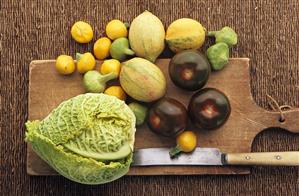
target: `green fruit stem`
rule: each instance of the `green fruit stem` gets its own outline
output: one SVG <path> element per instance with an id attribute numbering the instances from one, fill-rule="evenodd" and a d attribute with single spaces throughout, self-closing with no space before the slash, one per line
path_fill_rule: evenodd
<path id="1" fill-rule="evenodd" d="M 216 36 L 216 34 L 220 31 L 209 31 L 207 35 L 207 36 L 211 37 Z"/>
<path id="2" fill-rule="evenodd" d="M 129 55 L 133 55 L 136 53 L 134 51 L 128 48 L 125 48 L 124 51 L 125 54 Z"/>
<path id="3" fill-rule="evenodd" d="M 148 60 L 152 62 L 153 64 L 155 62 L 156 58 L 157 57 L 149 56 L 148 55 Z"/>
<path id="4" fill-rule="evenodd" d="M 103 75 L 99 74 L 98 79 L 97 79 L 99 83 L 103 85 L 104 84 L 110 80 L 114 79 L 118 76 L 114 73 L 113 72 Z"/>
<path id="5" fill-rule="evenodd" d="M 172 148 L 169 153 L 170 157 L 173 158 L 175 157 L 182 152 L 182 150 L 179 146 L 175 146 L 177 147 Z"/>
<path id="6" fill-rule="evenodd" d="M 79 53 L 76 53 L 76 60 L 79 61 L 83 54 Z"/>
<path id="7" fill-rule="evenodd" d="M 124 24 L 127 29 L 130 27 L 130 23 L 126 22 Z"/>

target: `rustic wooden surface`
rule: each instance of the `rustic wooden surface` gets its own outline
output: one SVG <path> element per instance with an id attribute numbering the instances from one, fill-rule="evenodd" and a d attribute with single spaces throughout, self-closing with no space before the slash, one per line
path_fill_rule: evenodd
<path id="1" fill-rule="evenodd" d="M 273 127 L 280 127 L 293 132 L 299 132 L 299 108 L 291 111 L 285 114 L 286 119 L 284 123 L 279 122 L 280 115 L 279 112 L 269 112 L 262 108 L 256 105 L 250 92 L 249 67 L 249 59 L 245 58 L 235 58 L 230 60 L 229 64 L 221 71 L 211 73 L 210 77 L 206 86 L 219 89 L 227 95 L 230 101 L 231 107 L 231 113 L 227 122 L 221 127 L 214 131 L 206 131 L 196 128 L 189 122 L 188 129 L 196 131 L 198 139 L 199 146 L 204 147 L 217 147 L 223 152 L 229 153 L 240 152 L 251 152 L 251 145 L 256 135 L 266 128 Z M 54 69 L 55 65 L 55 60 L 39 60 L 30 62 L 29 85 L 29 91 L 28 120 L 43 119 L 56 107 L 63 101 L 85 92 L 82 83 L 82 75 L 76 73 L 69 76 L 62 76 Z M 131 167 L 129 175 L 177 175 L 216 174 L 245 174 L 249 173 L 249 168 L 243 167 L 179 166 L 154 166 L 150 167 Z M 171 147 L 175 146 L 175 140 L 171 138 L 165 138 L 153 133 L 145 123 L 143 126 L 137 128 L 135 144 L 135 149 L 158 147 Z M 160 59 L 155 62 L 165 75 L 167 82 L 167 91 L 166 96 L 175 98 L 187 107 L 193 92 L 183 90 L 177 87 L 171 82 L 168 72 L 168 67 L 170 59 Z M 49 166 L 36 155 L 30 146 L 28 146 L 27 153 L 27 173 L 31 175 L 52 175 L 57 174 Z M 99 70 L 100 62 L 98 62 L 96 69 Z"/>
<path id="2" fill-rule="evenodd" d="M 194 0 L 172 1 L 168 0 L 140 1 L 136 0 L 98 1 L 87 0 L 70 1 L 2 0 L 0 4 L 0 106 L 0 189 L 1 195 L 149 195 L 297 195 L 299 190 L 299 167 L 254 167 L 250 175 L 236 176 L 176 176 L 132 177 L 128 176 L 109 184 L 100 186 L 85 186 L 71 182 L 60 176 L 42 177 L 29 177 L 26 173 L 26 145 L 24 141 L 24 123 L 27 119 L 28 96 L 29 64 L 33 59 L 55 59 L 59 54 L 64 53 L 74 55 L 76 51 L 83 52 L 92 48 L 92 44 L 84 45 L 77 44 L 69 37 L 69 30 L 73 22 L 80 19 L 89 21 L 95 28 L 95 36 L 99 37 L 103 32 L 105 24 L 112 18 L 118 18 L 128 21 L 145 9 L 149 9 L 161 18 L 166 27 L 176 18 L 185 17 L 190 17 L 200 20 L 207 29 L 215 29 L 225 25 L 233 26 L 239 34 L 239 44 L 232 50 L 231 57 L 249 57 L 251 61 L 250 73 L 253 98 L 258 105 L 266 109 L 270 109 L 265 94 L 270 94 L 281 104 L 287 104 L 299 107 L 299 36 L 298 32 L 299 24 L 299 2 L 295 0 L 278 1 L 254 0 L 234 1 L 226 0 Z M 263 131 L 253 142 L 252 151 L 283 151 L 299 149 L 299 136 L 276 128 Z"/>

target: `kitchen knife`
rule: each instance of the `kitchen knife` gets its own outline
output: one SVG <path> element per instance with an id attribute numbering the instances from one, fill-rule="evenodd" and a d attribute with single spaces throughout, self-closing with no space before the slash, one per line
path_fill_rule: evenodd
<path id="1" fill-rule="evenodd" d="M 192 153 L 182 153 L 178 156 L 174 158 L 170 158 L 169 154 L 170 148 L 155 148 L 139 149 L 134 152 L 133 161 L 132 166 L 152 166 L 175 165 L 227 165 L 265 165 L 288 166 L 299 166 L 299 151 L 279 152 L 265 152 L 243 153 L 222 153 L 219 149 L 215 148 L 201 148 L 197 147 Z"/>

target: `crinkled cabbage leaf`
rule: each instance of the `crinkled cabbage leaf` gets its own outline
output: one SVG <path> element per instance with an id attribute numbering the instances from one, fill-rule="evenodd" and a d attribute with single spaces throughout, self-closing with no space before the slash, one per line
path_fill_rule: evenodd
<path id="1" fill-rule="evenodd" d="M 101 184 L 109 182 L 119 178 L 128 172 L 132 159 L 135 131 L 135 116 L 128 106 L 122 101 L 115 97 L 103 94 L 86 93 L 72 98 L 63 102 L 55 109 L 43 120 L 28 121 L 26 124 L 27 131 L 25 140 L 32 145 L 33 150 L 44 160 L 59 173 L 69 179 L 84 184 Z"/>

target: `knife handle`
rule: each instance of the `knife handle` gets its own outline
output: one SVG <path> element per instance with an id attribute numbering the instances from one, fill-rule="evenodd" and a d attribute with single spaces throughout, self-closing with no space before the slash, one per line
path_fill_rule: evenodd
<path id="1" fill-rule="evenodd" d="M 224 156 L 224 160 L 225 164 L 232 165 L 255 165 L 284 166 L 299 166 L 299 151 L 291 151 L 287 152 L 266 152 L 246 153 L 229 153 Z"/>

